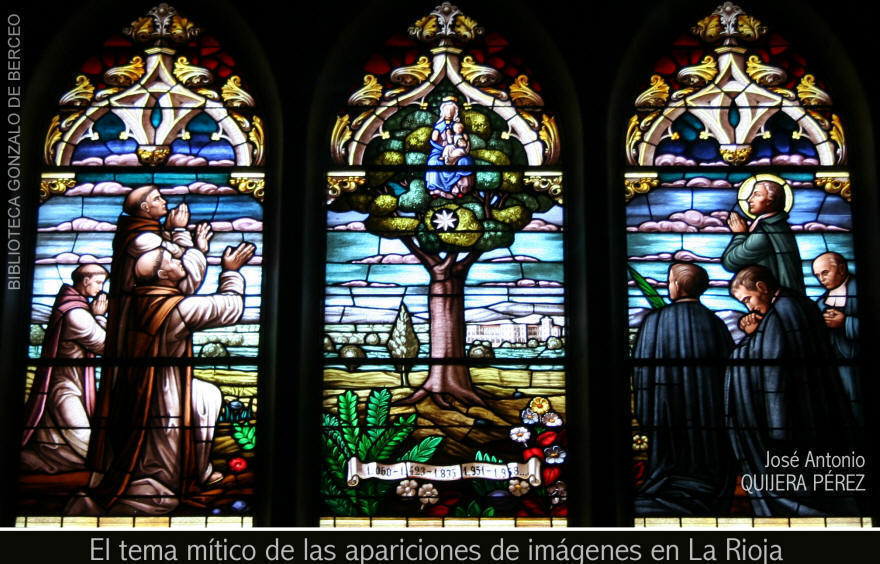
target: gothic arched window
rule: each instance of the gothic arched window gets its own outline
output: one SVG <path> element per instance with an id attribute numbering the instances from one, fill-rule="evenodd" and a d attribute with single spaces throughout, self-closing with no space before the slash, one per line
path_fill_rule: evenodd
<path id="1" fill-rule="evenodd" d="M 324 319 L 324 381 L 322 515 L 354 517 L 560 517 L 566 515 L 565 363 L 566 317 L 562 232 L 565 224 L 559 135 L 555 116 L 546 110 L 540 88 L 521 57 L 501 35 L 485 29 L 450 3 L 443 3 L 371 56 L 332 132 L 330 147 L 334 168 L 327 174 L 327 244 Z"/>
<path id="2" fill-rule="evenodd" d="M 45 138 L 36 241 L 25 429 L 23 435 L 20 515 L 105 516 L 221 516 L 241 520 L 252 515 L 257 383 L 260 371 L 264 173 L 264 133 L 256 102 L 247 90 L 247 76 L 220 43 L 186 16 L 163 2 L 105 41 L 101 50 L 81 65 L 71 90 L 61 96 Z"/>
<path id="3" fill-rule="evenodd" d="M 630 352 L 632 370 L 635 513 L 637 517 L 745 516 L 774 517 L 859 516 L 859 493 L 834 490 L 817 475 L 832 471 L 818 456 L 863 457 L 864 417 L 858 360 L 857 266 L 852 233 L 852 196 L 843 123 L 831 104 L 833 91 L 784 38 L 728 1 L 681 36 L 657 62 L 648 88 L 635 98 L 635 112 L 627 125 L 625 181 Z M 772 481 L 788 473 L 796 483 Z M 799 456 L 799 463 L 791 467 L 791 455 Z"/>

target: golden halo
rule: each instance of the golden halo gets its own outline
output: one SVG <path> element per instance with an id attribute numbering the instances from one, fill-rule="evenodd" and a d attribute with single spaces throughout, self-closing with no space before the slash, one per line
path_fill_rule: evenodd
<path id="1" fill-rule="evenodd" d="M 738 202 L 739 206 L 746 216 L 753 220 L 756 216 L 750 212 L 747 200 L 751 194 L 754 186 L 757 182 L 766 181 L 772 181 L 782 185 L 785 197 L 784 211 L 789 212 L 793 206 L 793 194 L 790 186 L 787 181 L 780 177 L 772 174 L 760 174 L 747 178 L 741 185 L 738 192 Z"/>

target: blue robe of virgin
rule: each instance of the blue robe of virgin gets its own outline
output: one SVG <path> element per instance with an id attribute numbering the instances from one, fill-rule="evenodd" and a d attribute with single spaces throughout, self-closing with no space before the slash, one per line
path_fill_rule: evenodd
<path id="1" fill-rule="evenodd" d="M 726 378 L 726 409 L 731 441 L 743 475 L 747 475 L 760 487 L 765 476 L 792 474 L 803 477 L 805 487 L 750 488 L 749 497 L 756 516 L 800 516 L 859 515 L 855 500 L 846 492 L 830 492 L 813 489 L 814 475 L 837 472 L 823 467 L 806 467 L 805 460 L 809 450 L 814 456 L 828 454 L 849 455 L 855 446 L 855 429 L 847 397 L 834 366 L 830 341 L 822 315 L 813 300 L 782 287 L 755 331 L 734 348 Z M 796 451 L 801 463 L 795 468 L 767 467 L 767 455 L 792 455 Z"/>
<path id="2" fill-rule="evenodd" d="M 425 181 L 427 192 L 438 191 L 446 193 L 451 193 L 454 186 L 463 178 L 472 175 L 473 171 L 451 170 L 447 171 L 439 170 L 427 170 L 425 177 Z M 447 165 L 440 159 L 445 146 L 429 138 L 431 149 L 427 163 L 428 167 L 441 167 Z M 440 119 L 435 123 L 434 130 L 440 133 L 441 137 L 445 136 L 446 129 L 451 129 L 456 122 Z M 455 166 L 469 167 L 474 164 L 473 160 L 470 156 L 466 155 L 459 158 Z"/>
<path id="3" fill-rule="evenodd" d="M 656 365 L 634 367 L 635 413 L 648 439 L 649 458 L 644 483 L 636 494 L 635 514 L 639 516 L 678 516 L 723 514 L 729 511 L 735 478 L 732 454 L 723 423 L 723 388 L 726 363 L 734 343 L 723 321 L 697 301 L 677 301 L 647 315 L 641 327 L 633 355 L 635 360 L 661 361 Z M 663 366 L 662 360 L 678 361 Z"/>

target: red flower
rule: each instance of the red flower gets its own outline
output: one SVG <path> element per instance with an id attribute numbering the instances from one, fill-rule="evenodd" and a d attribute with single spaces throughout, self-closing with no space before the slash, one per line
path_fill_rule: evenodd
<path id="1" fill-rule="evenodd" d="M 634 464 L 633 471 L 633 477 L 638 480 L 644 477 L 646 469 L 644 461 L 639 461 Z"/>
<path id="2" fill-rule="evenodd" d="M 460 503 L 462 498 L 461 492 L 454 490 L 447 490 L 442 492 L 440 496 L 439 505 L 454 506 Z"/>
<path id="3" fill-rule="evenodd" d="M 247 463 L 245 459 L 241 457 L 237 457 L 232 459 L 228 462 L 228 466 L 231 471 L 236 473 L 244 471 L 247 467 Z"/>
<path id="4" fill-rule="evenodd" d="M 425 514 L 429 516 L 438 517 L 444 517 L 450 512 L 450 507 L 443 505 L 437 504 L 429 507 L 425 510 Z"/>
<path id="5" fill-rule="evenodd" d="M 533 498 L 529 497 L 530 498 L 523 498 L 522 503 L 526 508 L 531 516 L 542 516 L 546 515 L 546 511 L 540 502 Z"/>
<path id="6" fill-rule="evenodd" d="M 558 433 L 553 431 L 547 431 L 540 434 L 536 439 L 537 444 L 545 447 L 549 446 L 555 442 L 558 437 Z"/>
<path id="7" fill-rule="evenodd" d="M 545 466 L 542 470 L 542 479 L 544 484 L 547 485 L 553 484 L 557 479 L 561 473 L 561 469 L 557 466 Z"/>
<path id="8" fill-rule="evenodd" d="M 534 457 L 538 457 L 539 459 L 544 460 L 544 456 L 543 449 L 539 448 L 528 448 L 523 451 L 523 457 L 526 461 Z"/>

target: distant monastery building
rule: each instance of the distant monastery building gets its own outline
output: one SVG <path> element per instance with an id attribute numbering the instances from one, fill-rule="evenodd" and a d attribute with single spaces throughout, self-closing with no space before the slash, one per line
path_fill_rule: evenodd
<path id="1" fill-rule="evenodd" d="M 563 327 L 554 324 L 552 318 L 548 316 L 541 317 L 540 324 L 522 324 L 510 322 L 497 324 L 468 324 L 466 328 L 466 342 L 483 341 L 490 341 L 493 347 L 497 347 L 506 342 L 511 343 L 526 343 L 531 339 L 536 339 L 541 342 L 545 341 L 550 337 L 561 337 L 563 333 Z"/>

